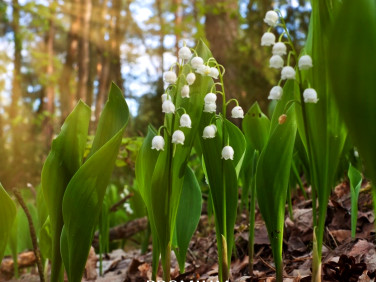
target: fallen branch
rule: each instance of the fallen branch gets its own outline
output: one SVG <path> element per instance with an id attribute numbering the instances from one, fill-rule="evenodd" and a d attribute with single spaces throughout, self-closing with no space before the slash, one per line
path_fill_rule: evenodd
<path id="1" fill-rule="evenodd" d="M 134 235 L 139 232 L 144 230 L 147 229 L 148 222 L 147 217 L 142 217 L 144 218 L 139 218 L 128 222 L 122 225 L 117 226 L 110 229 L 109 234 L 109 240 L 112 241 L 117 240 L 126 239 Z M 99 246 L 99 235 L 96 231 L 93 241 L 92 245 L 96 248 L 100 247 Z"/>

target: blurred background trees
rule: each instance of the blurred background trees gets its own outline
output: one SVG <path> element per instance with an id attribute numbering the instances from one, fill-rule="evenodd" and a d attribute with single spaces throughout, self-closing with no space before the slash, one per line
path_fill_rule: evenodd
<path id="1" fill-rule="evenodd" d="M 217 60 L 226 67 L 226 94 L 237 99 L 246 111 L 256 99 L 265 111 L 268 105 L 267 97 L 270 89 L 277 81 L 280 72 L 268 68 L 270 52 L 265 48 L 260 48 L 260 38 L 268 27 L 262 22 L 266 11 L 275 7 L 280 8 L 287 22 L 297 49 L 301 48 L 305 39 L 310 11 L 309 1 L 232 0 L 63 0 L 0 0 L 0 181 L 7 187 L 22 187 L 29 183 L 36 185 L 39 181 L 41 168 L 54 135 L 80 98 L 92 107 L 92 121 L 94 126 L 107 98 L 109 86 L 112 80 L 122 88 L 133 115 L 128 131 L 129 136 L 142 135 L 146 132 L 148 124 L 158 125 L 162 123 L 160 96 L 163 92 L 162 72 L 169 67 L 184 39 L 191 48 L 201 38 L 208 44 Z"/>

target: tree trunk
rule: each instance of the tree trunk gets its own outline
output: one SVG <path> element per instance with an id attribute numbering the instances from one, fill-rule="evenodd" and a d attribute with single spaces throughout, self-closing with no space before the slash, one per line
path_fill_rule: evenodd
<path id="1" fill-rule="evenodd" d="M 91 0 L 81 0 L 80 10 L 80 14 L 82 17 L 80 22 L 81 28 L 79 44 L 78 67 L 78 82 L 76 98 L 78 100 L 82 99 L 85 103 L 87 100 L 87 87 L 89 75 L 89 63 L 90 57 L 89 46 L 90 24 L 90 19 L 92 7 L 92 3 Z"/>
<path id="2" fill-rule="evenodd" d="M 182 25 L 181 27 L 182 21 L 182 13 L 181 0 L 173 0 L 173 8 L 175 20 L 174 18 L 175 39 L 175 47 L 176 57 L 178 58 L 179 45 L 181 33 Z"/>
<path id="3" fill-rule="evenodd" d="M 164 91 L 163 77 L 164 65 L 164 54 L 165 50 L 164 45 L 164 41 L 165 35 L 163 14 L 162 1 L 160 0 L 156 0 L 156 4 L 160 29 L 160 38 L 159 55 L 161 62 L 160 66 L 162 67 L 158 70 L 160 75 L 159 78 L 157 86 L 157 95 L 161 95 Z"/>
<path id="4" fill-rule="evenodd" d="M 13 10 L 12 17 L 13 18 L 12 22 L 12 26 L 14 37 L 14 64 L 12 84 L 12 97 L 10 109 L 9 116 L 11 120 L 15 118 L 18 114 L 19 106 L 19 102 L 21 98 L 21 60 L 22 42 L 19 24 L 20 16 L 19 5 L 18 0 L 12 0 L 12 6 Z"/>
<path id="5" fill-rule="evenodd" d="M 45 87 L 46 91 L 46 100 L 45 109 L 48 114 L 45 119 L 43 127 L 44 135 L 47 147 L 49 146 L 53 135 L 53 117 L 55 109 L 55 105 L 54 101 L 55 99 L 55 95 L 54 84 L 51 78 L 52 78 L 54 70 L 53 62 L 54 52 L 54 47 L 55 25 L 53 21 L 55 14 L 55 7 L 56 3 L 51 1 L 50 8 L 50 13 L 51 13 L 49 21 L 49 28 L 46 34 L 45 43 L 46 52 L 48 57 L 47 62 L 46 70 L 47 80 L 47 84 Z"/>
<path id="6" fill-rule="evenodd" d="M 75 88 L 74 86 L 74 82 L 72 79 L 72 75 L 74 72 L 73 65 L 76 60 L 77 55 L 78 35 L 79 28 L 80 24 L 80 20 L 78 16 L 78 8 L 80 4 L 78 0 L 72 0 L 70 7 L 71 23 L 67 38 L 67 50 L 66 57 L 61 76 L 59 80 L 60 97 L 61 111 L 61 123 L 63 123 L 65 119 L 73 108 L 74 104 L 74 96 L 72 95 Z"/>
<path id="7" fill-rule="evenodd" d="M 231 54 L 235 53 L 235 43 L 238 37 L 238 1 L 226 0 L 206 0 L 206 7 L 207 5 L 206 13 L 205 30 L 208 41 L 210 44 L 210 48 L 214 57 L 218 63 L 223 65 L 226 70 L 224 80 L 226 95 L 229 98 L 240 98 L 240 90 L 238 86 L 238 68 L 232 61 Z M 230 111 L 233 105 L 230 105 L 229 109 Z"/>

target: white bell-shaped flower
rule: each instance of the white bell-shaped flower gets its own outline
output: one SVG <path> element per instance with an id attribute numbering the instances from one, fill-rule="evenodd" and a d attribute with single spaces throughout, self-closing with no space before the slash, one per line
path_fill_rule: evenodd
<path id="1" fill-rule="evenodd" d="M 234 151 L 232 147 L 230 146 L 225 146 L 222 151 L 222 159 L 229 160 L 229 159 L 233 160 L 234 155 Z"/>
<path id="2" fill-rule="evenodd" d="M 243 109 L 239 106 L 235 106 L 232 110 L 231 112 L 232 116 L 232 118 L 244 118 L 244 113 Z"/>
<path id="3" fill-rule="evenodd" d="M 177 130 L 173 133 L 172 138 L 172 143 L 177 144 L 179 144 L 184 145 L 185 137 L 185 136 L 182 130 Z"/>
<path id="4" fill-rule="evenodd" d="M 164 76 L 163 74 L 164 80 L 165 82 L 170 84 L 174 84 L 176 82 L 177 78 L 176 73 L 172 71 L 171 71 L 164 72 Z"/>
<path id="5" fill-rule="evenodd" d="M 265 32 L 267 33 L 264 33 L 261 39 L 261 46 L 271 46 L 275 44 L 275 39 L 276 39 L 274 34 L 270 32 Z"/>
<path id="6" fill-rule="evenodd" d="M 282 80 L 291 79 L 295 79 L 296 73 L 293 67 L 289 66 L 285 66 L 285 68 L 284 66 L 281 72 L 281 78 Z"/>
<path id="7" fill-rule="evenodd" d="M 214 103 L 205 103 L 204 110 L 204 112 L 211 113 L 215 113 L 216 111 L 216 104 Z"/>
<path id="8" fill-rule="evenodd" d="M 164 93 L 163 95 L 162 93 L 161 100 L 162 98 L 162 103 L 166 101 L 168 98 L 168 94 Z"/>
<path id="9" fill-rule="evenodd" d="M 304 101 L 306 103 L 316 103 L 318 102 L 317 93 L 315 89 L 311 88 L 306 88 L 303 93 Z"/>
<path id="10" fill-rule="evenodd" d="M 212 125 L 209 125 L 204 128 L 203 135 L 203 139 L 207 139 L 214 138 L 217 131 L 217 129 L 215 125 L 214 124 L 210 124 Z"/>
<path id="11" fill-rule="evenodd" d="M 189 115 L 187 114 L 183 114 L 180 119 L 180 127 L 192 128 L 191 127 L 191 120 Z"/>
<path id="12" fill-rule="evenodd" d="M 217 98 L 216 94 L 212 93 L 208 93 L 204 98 L 204 102 L 207 103 L 215 103 L 217 99 Z"/>
<path id="13" fill-rule="evenodd" d="M 189 60 L 192 56 L 191 50 L 187 47 L 185 46 L 181 48 L 180 48 L 178 52 L 178 54 L 179 58 L 185 60 Z"/>
<path id="14" fill-rule="evenodd" d="M 278 13 L 272 10 L 270 11 L 268 11 L 265 16 L 264 21 L 264 22 L 268 24 L 269 26 L 274 27 L 276 26 L 279 18 Z"/>
<path id="15" fill-rule="evenodd" d="M 312 58 L 308 55 L 305 55 L 301 56 L 298 63 L 300 71 L 301 70 L 306 70 L 310 68 L 312 68 L 313 64 L 312 63 Z"/>
<path id="16" fill-rule="evenodd" d="M 270 91 L 268 98 L 268 99 L 273 100 L 280 100 L 282 96 L 283 92 L 283 88 L 279 86 L 274 86 Z"/>
<path id="17" fill-rule="evenodd" d="M 172 101 L 167 99 L 167 100 L 162 103 L 162 112 L 167 113 L 165 114 L 174 113 L 175 111 L 175 106 Z"/>
<path id="18" fill-rule="evenodd" d="M 210 67 L 205 65 L 201 65 L 196 71 L 198 73 L 205 76 L 209 76 L 211 71 L 211 68 Z"/>
<path id="19" fill-rule="evenodd" d="M 184 85 L 182 88 L 181 93 L 181 97 L 184 98 L 189 98 L 190 89 L 188 85 Z"/>
<path id="20" fill-rule="evenodd" d="M 192 68 L 197 69 L 204 64 L 204 62 L 202 58 L 197 56 L 195 57 L 193 57 L 191 61 L 191 64 Z"/>
<path id="21" fill-rule="evenodd" d="M 157 151 L 164 150 L 164 148 L 165 142 L 163 137 L 159 135 L 155 136 L 152 140 L 152 147 L 150 148 L 157 150 Z"/>
<path id="22" fill-rule="evenodd" d="M 211 67 L 210 70 L 210 74 L 209 74 L 212 78 L 217 79 L 218 79 L 219 73 L 218 69 L 215 67 Z"/>
<path id="23" fill-rule="evenodd" d="M 195 74 L 191 72 L 192 73 L 190 73 L 186 76 L 186 80 L 189 85 L 191 85 L 195 82 L 196 78 Z"/>
<path id="24" fill-rule="evenodd" d="M 270 59 L 269 63 L 270 68 L 274 68 L 279 69 L 283 68 L 284 64 L 284 62 L 283 58 L 279 55 L 273 55 Z"/>
<path id="25" fill-rule="evenodd" d="M 277 55 L 282 56 L 287 54 L 287 49 L 286 45 L 282 42 L 278 42 L 274 44 L 272 49 L 272 53 L 273 55 Z"/>

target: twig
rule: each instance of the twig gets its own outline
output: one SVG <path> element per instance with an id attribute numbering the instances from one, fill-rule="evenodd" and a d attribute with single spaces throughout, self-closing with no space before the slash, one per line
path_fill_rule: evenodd
<path id="1" fill-rule="evenodd" d="M 132 194 L 131 192 L 130 194 L 126 196 L 122 199 L 116 203 L 111 207 L 109 211 L 112 212 L 113 212 L 117 211 L 119 207 L 123 205 L 127 200 L 134 196 L 133 192 Z"/>
<path id="2" fill-rule="evenodd" d="M 276 271 L 275 267 L 274 267 L 267 262 L 260 256 L 258 258 L 268 267 L 272 270 L 275 271 Z"/>
<path id="3" fill-rule="evenodd" d="M 25 213 L 27 217 L 29 225 L 29 229 L 32 242 L 36 259 L 40 281 L 43 282 L 45 281 L 43 268 L 41 260 L 41 256 L 38 247 L 37 239 L 35 230 L 30 213 L 20 193 L 20 192 L 15 189 L 14 188 L 13 192 L 18 201 Z"/>

